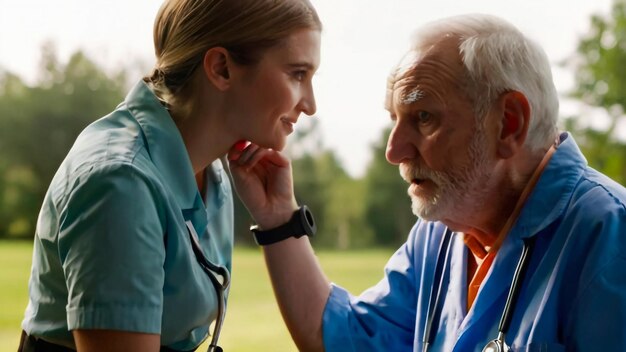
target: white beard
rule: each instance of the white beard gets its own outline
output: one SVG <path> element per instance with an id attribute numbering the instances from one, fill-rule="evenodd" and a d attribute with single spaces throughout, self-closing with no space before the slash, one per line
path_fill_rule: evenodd
<path id="1" fill-rule="evenodd" d="M 454 217 L 455 213 L 460 212 L 464 213 L 482 207 L 485 203 L 486 195 L 484 191 L 489 181 L 491 169 L 486 156 L 484 131 L 480 130 L 474 134 L 468 152 L 468 162 L 459 169 L 450 171 L 433 171 L 412 163 L 410 164 L 405 163 L 400 165 L 400 172 L 404 179 L 410 182 L 414 179 L 427 179 L 435 184 L 433 193 L 427 196 L 414 193 L 409 187 L 408 193 L 412 201 L 412 210 L 415 215 L 423 219 L 431 221 L 441 220 L 445 218 Z"/>

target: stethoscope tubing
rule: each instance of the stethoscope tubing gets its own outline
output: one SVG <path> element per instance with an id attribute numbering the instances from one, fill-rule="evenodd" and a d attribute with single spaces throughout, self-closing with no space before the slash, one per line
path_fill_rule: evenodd
<path id="1" fill-rule="evenodd" d="M 508 293 L 504 309 L 499 323 L 497 340 L 500 340 L 504 345 L 504 338 L 509 328 L 514 310 L 519 296 L 521 285 L 524 279 L 530 260 L 535 241 L 535 236 L 523 239 L 523 249 L 513 275 L 511 286 Z M 438 253 L 434 279 L 439 278 L 439 282 L 435 292 L 435 285 L 431 290 L 428 307 L 426 324 L 423 337 L 423 352 L 428 351 L 435 334 L 432 329 L 435 319 L 439 302 L 439 298 L 443 284 L 445 270 L 450 252 L 452 233 L 447 227 Z M 445 249 L 445 256 L 442 256 Z"/>
<path id="2" fill-rule="evenodd" d="M 186 221 L 186 225 L 188 230 L 193 252 L 202 270 L 206 273 L 215 289 L 217 294 L 218 304 L 218 310 L 215 325 L 210 344 L 208 348 L 208 352 L 219 351 L 223 351 L 217 344 L 223 324 L 225 316 L 225 293 L 230 284 L 230 275 L 228 271 L 225 267 L 219 266 L 212 263 L 207 259 L 202 250 L 195 229 L 190 221 Z M 217 276 L 221 277 L 223 281 L 218 280 Z"/>
<path id="3" fill-rule="evenodd" d="M 434 279 L 439 278 L 439 283 L 436 288 L 436 294 L 435 291 L 435 285 L 431 290 L 427 315 L 427 320 L 423 338 L 423 351 L 426 352 L 434 337 L 434 331 L 432 331 L 432 327 L 436 314 L 438 304 L 443 283 L 443 275 L 445 271 L 448 258 L 451 246 L 450 244 L 452 235 L 452 232 L 447 228 L 446 228 L 443 239 L 440 246 L 435 270 Z M 444 260 L 440 260 L 445 249 L 445 253 Z"/>
<path id="4" fill-rule="evenodd" d="M 511 286 L 509 291 L 501 319 L 499 325 L 498 331 L 504 334 L 508 331 L 512 317 L 519 295 L 521 285 L 525 276 L 534 244 L 535 238 L 534 236 L 523 240 L 524 242 L 522 252 L 514 273 Z"/>

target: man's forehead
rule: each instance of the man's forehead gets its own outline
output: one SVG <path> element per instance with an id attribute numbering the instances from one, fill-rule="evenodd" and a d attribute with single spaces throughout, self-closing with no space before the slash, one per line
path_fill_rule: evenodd
<path id="1" fill-rule="evenodd" d="M 387 84 L 387 92 L 385 104 L 385 108 L 391 112 L 392 104 L 410 104 L 424 98 L 427 94 L 428 88 L 422 86 L 422 82 L 429 82 L 431 86 L 433 81 L 442 84 L 447 81 L 454 86 L 462 75 L 463 66 L 458 51 L 458 46 L 450 44 L 449 40 L 447 43 L 440 42 L 425 49 L 420 51 L 412 50 L 405 55 L 397 66 L 393 73 L 389 76 Z M 432 88 L 437 88 L 436 84 Z"/>
<path id="2" fill-rule="evenodd" d="M 415 87 L 416 79 L 414 73 L 415 67 L 419 62 L 421 53 L 416 50 L 410 50 L 405 54 L 389 76 L 387 82 L 387 91 L 385 101 L 385 107 L 388 111 L 392 111 L 392 106 L 394 103 L 394 96 L 399 93 L 402 94 L 405 90 L 409 90 L 413 87 Z"/>
<path id="3" fill-rule="evenodd" d="M 399 71 L 404 72 L 410 71 L 421 62 L 430 60 L 441 61 L 451 57 L 459 57 L 459 42 L 460 38 L 457 36 L 449 34 L 445 34 L 440 37 L 427 42 L 421 41 L 417 41 L 414 47 L 406 52 L 396 67 Z"/>
<path id="4" fill-rule="evenodd" d="M 433 81 L 433 77 L 437 75 L 420 69 L 420 62 L 418 61 L 409 66 L 398 70 L 396 76 L 390 76 L 387 89 L 386 108 L 391 111 L 392 105 L 408 105 L 416 102 L 426 97 L 428 90 L 427 86 L 421 83 L 426 80 Z"/>
<path id="5" fill-rule="evenodd" d="M 385 108 L 390 112 L 394 110 L 394 106 L 403 105 L 409 105 L 418 101 L 426 97 L 427 91 L 423 89 L 413 77 L 406 77 L 396 81 L 388 87 L 385 104 Z"/>
<path id="6" fill-rule="evenodd" d="M 396 81 L 392 89 L 393 98 L 395 99 L 395 103 L 405 105 L 415 102 L 425 97 L 426 91 L 423 86 L 419 84 L 419 80 L 417 76 L 413 75 L 409 75 Z"/>

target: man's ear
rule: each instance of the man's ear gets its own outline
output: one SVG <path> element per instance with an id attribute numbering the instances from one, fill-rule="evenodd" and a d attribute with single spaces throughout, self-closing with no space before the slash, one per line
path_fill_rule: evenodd
<path id="1" fill-rule="evenodd" d="M 231 70 L 232 61 L 227 50 L 222 47 L 213 47 L 206 51 L 202 64 L 204 73 L 208 80 L 219 90 L 226 90 L 230 86 Z"/>
<path id="2" fill-rule="evenodd" d="M 503 94 L 500 101 L 503 108 L 500 118 L 500 131 L 497 150 L 499 156 L 504 159 L 509 158 L 519 151 L 523 146 L 526 140 L 531 117 L 531 111 L 529 103 L 526 97 L 523 93 L 516 91 L 511 91 Z"/>

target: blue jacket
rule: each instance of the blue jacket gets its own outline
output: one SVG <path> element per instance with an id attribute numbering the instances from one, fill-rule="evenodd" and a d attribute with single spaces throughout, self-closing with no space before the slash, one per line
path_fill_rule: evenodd
<path id="1" fill-rule="evenodd" d="M 467 311 L 467 249 L 460 236 L 453 235 L 449 252 L 439 250 L 446 227 L 438 222 L 418 221 L 410 233 L 407 241 L 391 258 L 386 266 L 384 279 L 357 298 L 334 284 L 324 312 L 323 333 L 326 351 L 422 351 L 422 342 L 431 290 L 434 285 L 442 284 L 438 309 L 441 313 L 432 328 L 437 334 L 428 351 L 481 351 L 485 344 L 497 336 L 498 326 L 515 269 L 521 253 L 524 239 L 535 236 L 535 245 L 513 314 L 506 341 L 513 351 L 626 351 L 626 189 L 588 166 L 572 137 L 564 134 L 562 142 L 546 167 L 499 251 L 480 289 L 471 309 Z M 437 260 L 445 262 L 445 269 L 441 275 L 434 277 Z"/>

